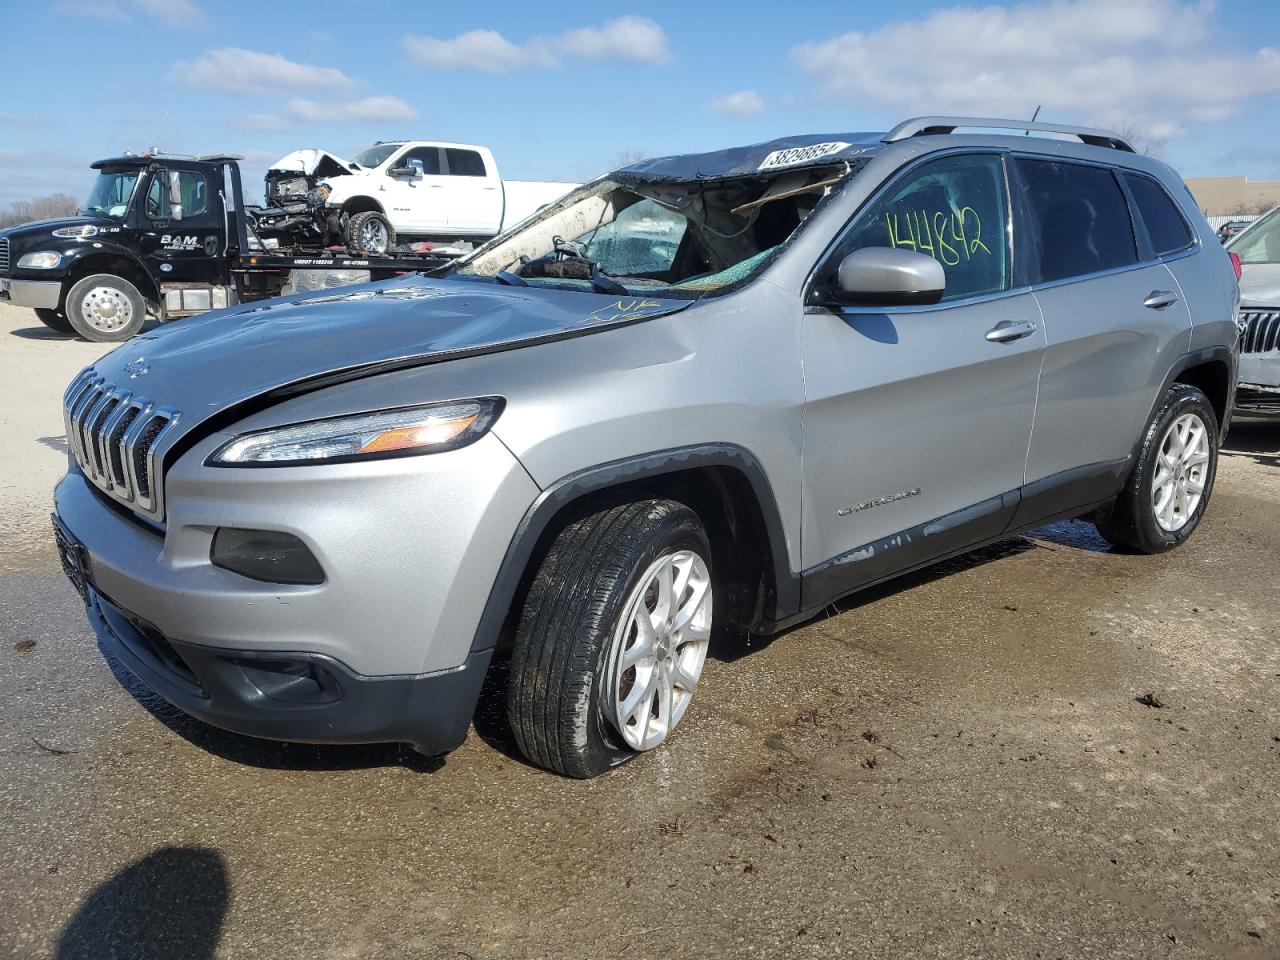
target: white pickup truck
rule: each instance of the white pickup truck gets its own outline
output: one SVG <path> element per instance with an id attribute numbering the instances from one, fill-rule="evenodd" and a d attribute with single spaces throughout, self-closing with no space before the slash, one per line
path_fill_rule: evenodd
<path id="1" fill-rule="evenodd" d="M 266 176 L 268 203 L 302 198 L 309 190 L 321 195 L 333 237 L 345 241 L 352 253 L 386 253 L 396 244 L 397 237 L 435 240 L 490 239 L 579 185 L 574 183 L 502 180 L 492 153 L 487 147 L 438 141 L 380 141 L 347 160 L 318 149 L 295 150 L 272 165 Z"/>

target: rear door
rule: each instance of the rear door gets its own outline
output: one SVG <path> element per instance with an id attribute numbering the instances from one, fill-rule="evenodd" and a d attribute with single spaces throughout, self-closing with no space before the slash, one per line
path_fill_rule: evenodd
<path id="1" fill-rule="evenodd" d="M 139 249 L 147 268 L 159 282 L 222 282 L 225 267 L 226 224 L 220 192 L 221 184 L 210 179 L 208 170 L 167 160 L 164 165 L 153 169 L 145 186 L 141 204 Z"/>
<path id="2" fill-rule="evenodd" d="M 472 149 L 448 146 L 444 151 L 450 201 L 450 230 L 463 234 L 491 235 L 497 233 L 502 219 L 502 190 L 496 171 L 490 168 L 480 152 Z"/>
<path id="3" fill-rule="evenodd" d="M 963 152 L 928 160 L 900 174 L 863 208 L 817 273 L 817 284 L 827 283 L 845 255 L 864 246 L 902 247 L 936 257 L 946 271 L 946 293 L 937 306 L 806 308 L 803 351 L 806 404 L 803 420 L 804 523 L 801 548 L 806 569 L 806 602 L 812 603 L 1001 533 L 1011 517 L 1022 481 L 1044 342 L 1037 303 L 1028 289 L 1015 286 L 1005 168 L 1000 154 Z"/>
<path id="4" fill-rule="evenodd" d="M 1140 227 L 1136 227 L 1118 172 L 1105 165 L 1021 155 L 1012 164 L 1021 220 L 1019 233 L 1027 242 L 1034 294 L 1043 315 L 1047 342 L 1034 428 L 1027 460 L 1027 489 L 1021 517 L 1028 520 L 1100 501 L 1117 491 L 1168 370 L 1188 348 L 1190 321 L 1178 284 L 1168 268 L 1155 257 Z"/>

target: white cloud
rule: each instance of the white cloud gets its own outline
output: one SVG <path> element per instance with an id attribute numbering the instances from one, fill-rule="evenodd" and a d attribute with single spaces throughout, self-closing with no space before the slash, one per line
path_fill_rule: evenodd
<path id="1" fill-rule="evenodd" d="M 382 95 L 343 102 L 318 101 L 306 99 L 291 99 L 287 105 L 287 113 L 300 122 L 390 122 L 412 120 L 418 116 L 417 110 L 400 98 Z"/>
<path id="2" fill-rule="evenodd" d="M 743 117 L 750 117 L 758 115 L 765 109 L 765 102 L 755 90 L 742 90 L 711 100 L 708 106 L 712 111 L 730 116 Z"/>
<path id="3" fill-rule="evenodd" d="M 669 46 L 667 38 L 661 27 L 653 21 L 639 16 L 629 15 L 612 20 L 602 26 L 573 29 L 561 35 L 554 44 L 564 56 L 588 59 L 621 59 L 642 62 L 659 62 L 669 57 Z"/>
<path id="4" fill-rule="evenodd" d="M 106 22 L 128 22 L 134 19 L 134 13 L 144 19 L 156 19 L 175 27 L 191 26 L 205 22 L 205 13 L 194 0 L 59 0 L 56 6 L 61 13 L 72 16 L 88 18 Z"/>
<path id="5" fill-rule="evenodd" d="M 1212 2 L 1187 3 L 1174 0 L 1039 0 L 1010 7 L 952 7 L 918 20 L 893 22 L 870 33 L 856 32 L 795 47 L 792 62 L 816 79 L 828 95 L 855 103 L 889 106 L 905 114 L 932 113 L 1027 117 L 1041 104 L 1044 118 L 1086 120 L 1109 116 L 1139 117 L 1149 126 L 1176 131 L 1182 118 L 1201 121 L 1230 117 L 1248 97 L 1280 92 L 1280 52 L 1266 47 L 1247 54 L 1217 48 Z"/>
<path id="6" fill-rule="evenodd" d="M 191 26 L 201 23 L 204 19 L 204 13 L 194 0 L 133 0 L 134 6 L 146 17 L 159 19 L 172 26 Z"/>
<path id="7" fill-rule="evenodd" d="M 338 69 L 294 62 L 277 53 L 268 53 L 233 47 L 214 50 L 195 60 L 177 63 L 172 75 L 186 85 L 231 93 L 260 96 L 278 90 L 348 89 L 354 85 L 354 80 Z"/>
<path id="8" fill-rule="evenodd" d="M 290 99 L 281 113 L 253 113 L 230 119 L 231 126 L 247 132 L 270 132 L 288 129 L 303 123 L 353 123 L 396 122 L 412 120 L 418 116 L 418 111 L 405 101 L 396 97 L 379 95 L 348 101 L 323 101 L 301 98 Z"/>
<path id="9" fill-rule="evenodd" d="M 422 66 L 449 69 L 466 69 L 497 73 L 531 67 L 554 67 L 567 60 L 607 59 L 649 63 L 665 61 L 670 55 L 669 42 L 663 29 L 651 20 L 636 16 L 623 16 L 601 25 L 573 29 L 553 37 L 535 37 L 517 44 L 495 30 L 473 30 L 450 39 L 418 35 L 404 36 L 403 43 L 411 58 Z"/>
<path id="10" fill-rule="evenodd" d="M 403 42 L 411 57 L 420 65 L 449 69 L 470 69 L 497 73 L 530 66 L 553 66 L 557 61 L 542 41 L 536 40 L 517 46 L 495 30 L 473 30 L 448 40 L 427 36 L 406 36 Z"/>

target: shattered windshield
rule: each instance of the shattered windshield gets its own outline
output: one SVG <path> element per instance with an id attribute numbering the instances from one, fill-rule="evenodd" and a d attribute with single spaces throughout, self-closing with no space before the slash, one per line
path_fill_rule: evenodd
<path id="1" fill-rule="evenodd" d="M 660 293 L 664 296 L 696 298 L 730 289 L 753 277 L 797 231 L 821 201 L 848 178 L 855 166 L 844 162 L 834 166 L 708 181 L 650 181 L 622 172 L 575 191 L 514 231 L 492 240 L 458 265 L 455 276 L 486 277 L 511 285 L 550 285 L 612 293 Z"/>
<path id="2" fill-rule="evenodd" d="M 140 168 L 131 166 L 126 168 L 108 169 L 101 170 L 91 189 L 89 196 L 83 209 L 83 213 L 122 220 L 128 209 L 130 200 L 140 174 Z"/>
<path id="3" fill-rule="evenodd" d="M 371 146 L 360 152 L 353 158 L 353 162 L 359 166 L 367 168 L 374 168 L 379 166 L 393 153 L 403 145 L 399 143 L 383 143 Z"/>

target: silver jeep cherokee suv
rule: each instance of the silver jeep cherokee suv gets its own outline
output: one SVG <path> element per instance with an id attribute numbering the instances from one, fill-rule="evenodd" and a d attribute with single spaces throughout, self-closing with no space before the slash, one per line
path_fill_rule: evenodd
<path id="1" fill-rule="evenodd" d="M 248 735 L 313 742 L 405 741 L 432 755 L 462 742 L 494 651 L 510 649 L 508 712 L 517 742 L 532 761 L 571 776 L 590 777 L 664 742 L 688 712 L 714 627 L 773 632 L 808 618 L 838 596 L 1049 521 L 1088 515 L 1116 546 L 1150 554 L 1180 545 L 1204 514 L 1236 379 L 1236 283 L 1231 263 L 1175 173 L 1106 132 L 1038 124 L 1055 138 L 959 132 L 1032 127 L 1015 121 L 935 117 L 907 121 L 888 134 L 819 135 L 633 164 L 576 190 L 444 272 L 247 305 L 179 322 L 130 341 L 79 375 L 65 394 L 70 470 L 56 488 L 56 531 L 62 557 L 103 646 L 153 690 L 196 718 Z"/>

